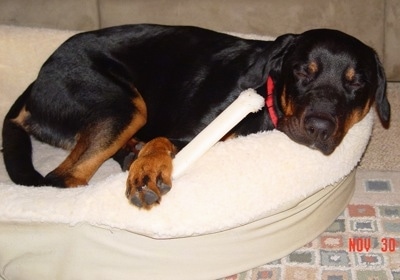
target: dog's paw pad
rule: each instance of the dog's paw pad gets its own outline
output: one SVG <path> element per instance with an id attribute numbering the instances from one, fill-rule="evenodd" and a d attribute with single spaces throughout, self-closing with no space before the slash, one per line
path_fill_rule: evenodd
<path id="1" fill-rule="evenodd" d="M 151 205 L 155 203 L 159 200 L 159 196 L 156 193 L 149 189 L 145 189 L 147 190 L 144 190 L 143 198 L 144 202 L 148 205 Z"/>
<path id="2" fill-rule="evenodd" d="M 129 170 L 130 167 L 133 161 L 137 158 L 137 154 L 136 154 L 132 152 L 128 154 L 123 160 L 122 166 L 121 166 L 123 171 L 125 171 Z"/>
<path id="3" fill-rule="evenodd" d="M 130 197 L 130 202 L 134 205 L 139 208 L 142 208 L 143 207 L 143 203 L 139 195 L 138 194 L 137 192 L 136 194 Z"/>
<path id="4" fill-rule="evenodd" d="M 145 144 L 145 142 L 139 142 L 134 146 L 136 151 L 137 151 L 137 153 L 142 149 Z"/>
<path id="5" fill-rule="evenodd" d="M 167 193 L 171 190 L 171 186 L 165 183 L 164 183 L 162 179 L 158 179 L 157 182 L 157 186 L 161 194 L 163 195 Z"/>
<path id="6" fill-rule="evenodd" d="M 157 193 L 156 193 L 150 189 L 145 185 L 143 186 L 136 187 L 136 189 L 133 194 L 127 189 L 126 195 L 132 204 L 140 208 L 144 207 L 148 207 L 154 204 L 159 201 L 160 198 Z"/>

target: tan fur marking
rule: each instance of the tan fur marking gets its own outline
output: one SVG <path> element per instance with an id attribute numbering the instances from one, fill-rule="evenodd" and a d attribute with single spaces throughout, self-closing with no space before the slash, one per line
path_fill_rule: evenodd
<path id="1" fill-rule="evenodd" d="M 290 117 L 290 116 L 294 115 L 295 111 L 295 107 L 293 103 L 288 97 L 286 91 L 286 87 L 284 87 L 281 97 L 281 104 L 283 111 L 283 112 L 286 117 Z"/>
<path id="2" fill-rule="evenodd" d="M 349 81 L 353 81 L 355 77 L 355 69 L 351 67 L 347 69 L 345 75 L 346 80 Z"/>
<path id="3" fill-rule="evenodd" d="M 11 120 L 13 122 L 17 124 L 25 129 L 26 129 L 25 122 L 31 115 L 29 111 L 27 111 L 25 106 L 24 106 L 19 113 L 17 117 Z"/>
<path id="4" fill-rule="evenodd" d="M 88 148 L 88 144 L 85 140 L 84 138 L 79 138 L 78 142 L 77 143 L 68 156 L 52 173 L 56 174 L 57 176 L 64 177 L 69 173 L 70 173 L 73 168 L 75 163 L 79 161 L 79 159 L 82 155 L 87 149 Z M 82 178 L 79 179 L 71 174 L 67 176 L 65 180 L 65 184 L 69 187 L 75 187 L 80 185 L 84 185 L 88 183 L 89 178 L 86 179 Z"/>
<path id="5" fill-rule="evenodd" d="M 227 134 L 222 137 L 220 141 L 226 141 L 230 139 L 236 138 L 238 136 L 233 132 L 228 132 Z"/>
<path id="6" fill-rule="evenodd" d="M 317 72 L 318 72 L 318 64 L 315 62 L 313 61 L 309 63 L 308 68 L 309 72 L 312 74 L 313 74 Z"/>
<path id="7" fill-rule="evenodd" d="M 363 109 L 355 110 L 352 112 L 346 120 L 344 124 L 343 131 L 345 133 L 347 133 L 350 128 L 355 124 L 362 120 L 368 113 L 370 109 L 371 105 L 371 100 L 368 100 L 368 102 L 364 108 Z"/>

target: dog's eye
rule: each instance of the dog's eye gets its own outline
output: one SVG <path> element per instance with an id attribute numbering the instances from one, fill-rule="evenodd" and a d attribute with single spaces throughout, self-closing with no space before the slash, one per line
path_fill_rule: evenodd
<path id="1" fill-rule="evenodd" d="M 364 82 L 363 82 L 359 80 L 355 80 L 351 81 L 348 81 L 348 86 L 354 90 L 357 90 L 363 87 L 364 86 Z"/>
<path id="2" fill-rule="evenodd" d="M 296 70 L 294 71 L 295 77 L 299 80 L 300 80 L 305 83 L 311 82 L 313 74 L 312 76 L 310 73 L 309 73 L 305 71 L 301 70 Z"/>
<path id="3" fill-rule="evenodd" d="M 297 70 L 293 72 L 295 73 L 295 75 L 299 78 L 308 78 L 308 73 L 304 72 L 306 71 Z"/>
<path id="4" fill-rule="evenodd" d="M 296 78 L 304 83 L 308 83 L 312 81 L 318 73 L 320 71 L 320 67 L 316 61 L 311 61 L 305 64 L 299 64 L 295 66 L 294 75 L 295 73 Z"/>
<path id="5" fill-rule="evenodd" d="M 362 87 L 362 83 L 360 82 L 353 82 L 352 81 L 351 86 L 355 88 L 359 88 Z"/>

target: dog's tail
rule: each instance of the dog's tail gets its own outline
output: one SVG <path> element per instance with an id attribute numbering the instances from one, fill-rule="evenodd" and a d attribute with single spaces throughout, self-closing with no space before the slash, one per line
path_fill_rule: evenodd
<path id="1" fill-rule="evenodd" d="M 35 170 L 32 161 L 32 146 L 29 134 L 20 126 L 13 121 L 24 107 L 26 100 L 29 96 L 31 91 L 32 83 L 21 96 L 15 102 L 7 114 L 4 120 L 2 132 L 2 149 L 5 166 L 8 173 L 13 182 L 17 184 L 31 186 L 37 186 L 44 185 L 44 177 Z"/>

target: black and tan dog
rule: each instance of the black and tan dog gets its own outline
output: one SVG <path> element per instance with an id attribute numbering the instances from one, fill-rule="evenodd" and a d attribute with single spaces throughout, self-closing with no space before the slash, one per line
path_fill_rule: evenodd
<path id="1" fill-rule="evenodd" d="M 323 29 L 309 31 L 299 35 L 289 34 L 278 37 L 275 41 L 247 40 L 195 27 L 172 27 L 153 25 L 128 25 L 79 34 L 69 39 L 57 49 L 44 64 L 37 78 L 17 100 L 5 118 L 3 129 L 3 152 L 7 171 L 14 182 L 22 185 L 70 187 L 85 185 L 103 162 L 112 157 L 129 170 L 126 195 L 131 202 L 139 207 L 149 208 L 158 202 L 171 187 L 172 156 L 185 145 L 231 103 L 244 89 L 253 88 L 261 95 L 268 96 L 268 108 L 248 116 L 231 131 L 230 135 L 244 135 L 276 127 L 297 142 L 318 150 L 327 155 L 333 152 L 353 124 L 361 120 L 374 103 L 384 127 L 389 125 L 390 107 L 385 93 L 386 85 L 384 72 L 376 53 L 369 47 L 352 37 L 338 31 Z M 31 156 L 32 150 L 29 134 L 49 144 L 71 150 L 69 156 L 56 168 L 44 177 L 33 168 Z M 136 148 L 139 141 L 147 143 L 138 152 Z M 136 158 L 131 165 L 132 154 Z"/>

